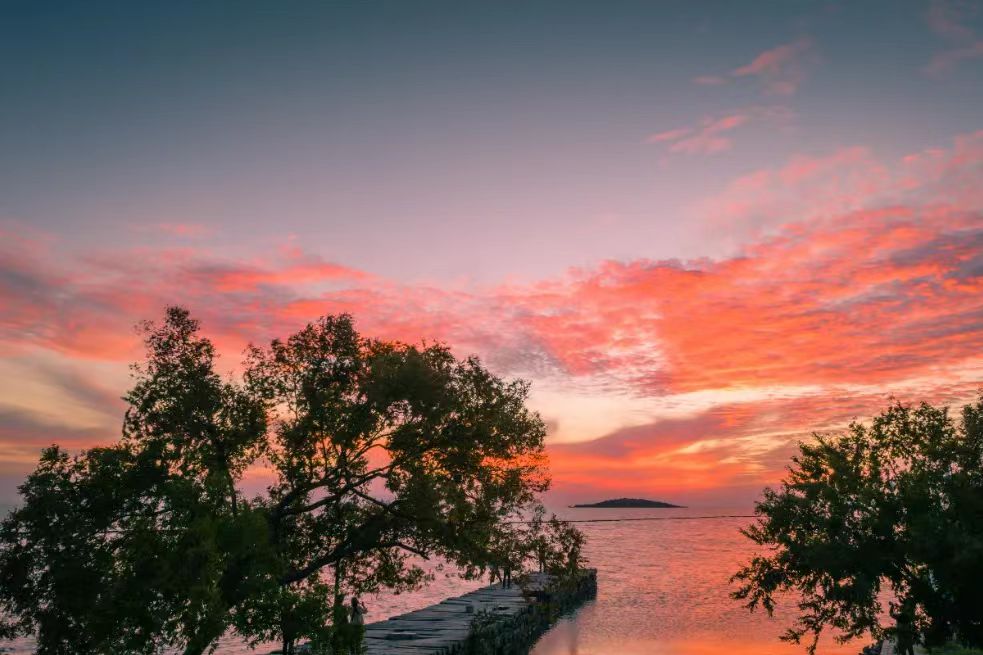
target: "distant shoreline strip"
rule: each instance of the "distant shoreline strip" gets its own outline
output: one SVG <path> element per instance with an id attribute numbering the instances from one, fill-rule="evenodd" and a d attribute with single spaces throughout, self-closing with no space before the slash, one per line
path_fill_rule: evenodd
<path id="1" fill-rule="evenodd" d="M 648 521 L 694 520 L 709 519 L 738 518 L 755 518 L 755 515 L 709 515 L 705 516 L 688 516 L 666 517 L 638 517 L 616 518 L 583 519 L 571 520 L 567 520 L 559 519 L 565 523 L 590 523 L 613 522 Z M 527 521 L 510 521 L 511 524 L 528 524 L 533 522 Z"/>

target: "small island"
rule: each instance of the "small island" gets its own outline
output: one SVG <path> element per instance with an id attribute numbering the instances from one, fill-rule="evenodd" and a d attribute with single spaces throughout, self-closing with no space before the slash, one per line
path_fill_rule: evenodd
<path id="1" fill-rule="evenodd" d="M 619 498 L 606 500 L 597 503 L 587 504 L 579 504 L 571 505 L 572 508 L 679 508 L 683 507 L 664 502 L 633 498 Z"/>

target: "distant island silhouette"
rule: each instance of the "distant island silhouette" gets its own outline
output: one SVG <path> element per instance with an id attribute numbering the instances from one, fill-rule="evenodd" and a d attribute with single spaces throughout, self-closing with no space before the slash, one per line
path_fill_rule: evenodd
<path id="1" fill-rule="evenodd" d="M 570 505 L 574 508 L 681 508 L 681 506 L 659 501 L 654 501 L 645 499 L 629 498 L 620 498 L 605 500 L 597 503 L 587 504 L 580 504 Z"/>

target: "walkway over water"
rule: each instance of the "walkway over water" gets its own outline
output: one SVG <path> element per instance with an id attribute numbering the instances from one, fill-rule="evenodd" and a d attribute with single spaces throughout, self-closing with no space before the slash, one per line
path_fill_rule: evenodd
<path id="1" fill-rule="evenodd" d="M 506 589 L 499 585 L 491 585 L 457 597 L 447 599 L 435 605 L 366 626 L 366 646 L 368 655 L 473 655 L 492 652 L 504 655 L 523 653 L 553 624 L 561 613 L 571 610 L 596 595 L 597 587 L 596 569 L 588 569 L 558 580 L 547 574 L 532 574 L 521 588 L 517 583 Z"/>
<path id="2" fill-rule="evenodd" d="M 524 598 L 518 585 L 514 584 L 509 588 L 502 588 L 500 584 L 494 584 L 441 602 L 423 609 L 392 617 L 366 626 L 366 637 L 367 655 L 429 655 L 456 652 L 467 638 L 470 632 L 472 622 L 478 612 L 485 611 L 490 614 L 505 617 L 514 616 L 528 607 L 529 602 Z M 534 574 L 529 589 L 542 589 L 548 580 L 548 575 Z M 473 613 L 468 612 L 468 606 L 473 607 Z"/>

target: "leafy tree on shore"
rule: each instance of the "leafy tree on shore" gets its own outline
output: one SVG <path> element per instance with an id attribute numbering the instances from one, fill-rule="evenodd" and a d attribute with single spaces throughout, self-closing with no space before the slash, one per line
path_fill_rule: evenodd
<path id="1" fill-rule="evenodd" d="M 547 519 L 542 508 L 538 508 L 530 522 L 524 550 L 529 556 L 534 558 L 540 571 L 556 575 L 561 575 L 579 570 L 587 563 L 583 553 L 583 548 L 586 542 L 584 534 L 569 523 L 560 520 L 554 515 Z"/>
<path id="2" fill-rule="evenodd" d="M 268 399 L 276 420 L 268 458 L 277 476 L 267 500 L 274 545 L 285 567 L 278 579 L 283 586 L 304 583 L 327 568 L 333 575 L 335 589 L 364 593 L 382 588 L 413 589 L 425 578 L 418 559 L 438 556 L 464 566 L 487 557 L 490 535 L 507 520 L 535 502 L 535 494 L 547 488 L 541 442 L 545 433 L 541 420 L 524 407 L 528 386 L 522 382 L 503 382 L 486 371 L 475 358 L 457 361 L 443 345 L 420 347 L 364 340 L 356 333 L 348 316 L 324 318 L 287 339 L 251 352 L 246 377 L 249 386 Z"/>
<path id="3" fill-rule="evenodd" d="M 779 597 L 787 592 L 798 598 L 799 617 L 783 638 L 796 644 L 809 637 L 809 652 L 814 652 L 820 633 L 831 627 L 845 640 L 868 633 L 938 646 L 952 640 L 973 646 L 983 645 L 983 523 L 983 397 L 976 404 L 963 407 L 961 421 L 954 421 L 945 407 L 895 405 L 873 419 L 869 426 L 854 422 L 845 435 L 817 436 L 801 448 L 779 490 L 766 489 L 756 509 L 760 519 L 743 533 L 769 553 L 755 557 L 734 576 L 740 587 L 733 595 L 752 610 L 760 606 L 771 613 Z M 894 625 L 881 625 L 883 616 L 893 617 Z"/>
<path id="4" fill-rule="evenodd" d="M 44 452 L 38 467 L 21 487 L 23 502 L 0 526 L 0 605 L 3 636 L 35 634 L 39 653 L 154 653 L 176 647 L 191 655 L 207 652 L 230 627 L 253 642 L 279 638 L 289 653 L 301 638 L 323 645 L 339 638 L 329 629 L 343 593 L 364 593 L 384 588 L 411 589 L 427 581 L 419 560 L 439 556 L 472 573 L 489 560 L 493 540 L 505 533 L 521 536 L 512 521 L 535 510 L 537 494 L 547 488 L 542 420 L 525 408 L 528 385 L 495 378 L 476 359 L 456 360 L 442 344 L 421 347 L 369 340 L 357 334 L 349 316 L 325 317 L 285 340 L 250 350 L 241 383 L 223 379 L 214 372 L 214 348 L 185 309 L 170 308 L 162 325 L 145 324 L 148 360 L 136 369 L 120 442 L 71 455 L 55 445 Z M 238 488 L 244 472 L 256 464 L 274 473 L 266 494 L 249 500 Z"/>
<path id="5" fill-rule="evenodd" d="M 20 488 L 23 502 L 0 526 L 0 606 L 3 610 L 5 636 L 35 633 L 40 653 L 155 652 L 168 645 L 181 644 L 190 652 L 203 652 L 225 628 L 222 612 L 263 577 L 257 573 L 272 563 L 272 551 L 264 549 L 265 520 L 241 501 L 232 483 L 261 452 L 265 425 L 264 406 L 243 388 L 223 380 L 213 372 L 214 352 L 211 343 L 196 336 L 197 325 L 183 309 L 171 308 L 162 326 L 145 325 L 148 362 L 134 369 L 136 382 L 129 394 L 122 441 L 71 456 L 56 445 L 45 450 L 37 468 Z"/>

